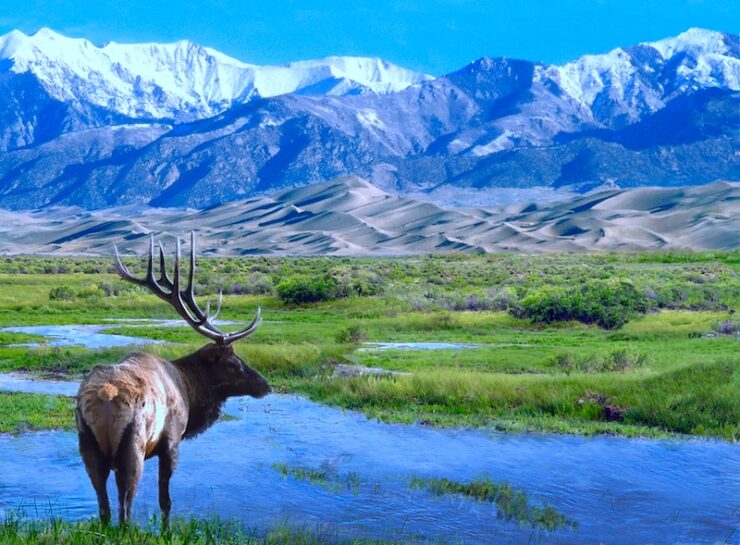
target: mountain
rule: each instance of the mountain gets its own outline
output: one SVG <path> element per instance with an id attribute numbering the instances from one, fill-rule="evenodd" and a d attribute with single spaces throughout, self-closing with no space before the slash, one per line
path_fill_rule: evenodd
<path id="1" fill-rule="evenodd" d="M 46 95 L 43 99 L 56 101 L 57 108 L 68 110 L 69 127 L 61 127 L 55 132 L 43 125 L 36 131 L 19 129 L 22 122 L 33 124 L 34 115 L 23 116 L 22 108 L 18 109 L 16 134 L 6 134 L 2 140 L 5 149 L 24 146 L 84 126 L 89 127 L 134 120 L 187 121 L 212 116 L 237 103 L 245 102 L 255 96 L 267 97 L 290 93 L 334 95 L 395 92 L 431 78 L 377 58 L 337 57 L 292 63 L 282 66 L 259 66 L 244 63 L 212 49 L 187 41 L 165 44 L 121 44 L 110 42 L 100 48 L 83 39 L 72 39 L 44 27 L 30 37 L 16 30 L 0 37 L 0 76 L 6 87 L 6 104 L 23 100 L 29 93 Z"/>
<path id="2" fill-rule="evenodd" d="M 390 193 L 431 196 L 468 195 L 482 201 L 497 188 L 584 192 L 603 187 L 680 186 L 722 180 L 740 180 L 740 126 L 736 121 L 740 102 L 740 38 L 735 35 L 694 28 L 674 38 L 617 49 L 602 55 L 587 55 L 561 66 L 504 58 L 484 57 L 459 70 L 433 80 L 394 68 L 376 79 L 375 92 L 369 92 L 372 69 L 352 71 L 352 90 L 334 87 L 330 78 L 317 85 L 284 76 L 314 63 L 294 63 L 275 76 L 254 79 L 249 91 L 223 103 L 225 83 L 198 93 L 197 108 L 184 108 L 190 90 L 216 80 L 199 69 L 182 85 L 159 83 L 162 95 L 120 91 L 130 106 L 113 108 L 118 102 L 88 97 L 85 85 L 92 71 L 79 76 L 74 94 L 82 99 L 65 98 L 50 84 L 43 84 L 36 74 L 95 66 L 94 74 L 129 73 L 99 56 L 111 48 L 149 49 L 144 58 L 167 58 L 167 78 L 191 73 L 182 48 L 195 50 L 227 67 L 226 56 L 192 45 L 95 47 L 78 45 L 72 61 L 49 62 L 46 53 L 23 53 L 47 68 L 21 71 L 21 56 L 0 71 L 0 117 L 6 149 L 0 160 L 0 206 L 19 210 L 68 204 L 97 209 L 130 204 L 181 207 L 207 207 L 353 174 Z M 37 129 L 46 136 L 24 140 L 17 135 Z M 147 61 L 129 63 L 146 73 Z M 155 118 L 171 107 L 167 119 Z M 318 62 L 341 64 L 336 58 Z M 0 58 L 11 57 L 0 47 Z"/>
<path id="3" fill-rule="evenodd" d="M 200 246 L 217 255 L 269 254 L 310 255 L 404 255 L 443 251 L 464 252 L 487 252 L 509 250 L 540 251 L 679 249 L 709 250 L 737 248 L 740 217 L 736 212 L 740 193 L 740 184 L 717 183 L 687 188 L 611 190 L 548 205 L 533 203 L 489 209 L 448 209 L 426 202 L 391 195 L 356 177 L 346 177 L 278 193 L 271 196 L 238 201 L 200 211 L 169 208 L 143 210 L 134 206 L 96 211 L 53 207 L 33 212 L 0 212 L 0 252 L 4 254 L 22 253 L 87 254 L 110 255 L 113 244 L 139 255 L 147 250 L 148 235 L 180 235 L 196 229 Z"/>

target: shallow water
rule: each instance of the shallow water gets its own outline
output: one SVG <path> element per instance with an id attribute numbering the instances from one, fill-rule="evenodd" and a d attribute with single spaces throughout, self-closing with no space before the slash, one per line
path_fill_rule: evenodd
<path id="1" fill-rule="evenodd" d="M 399 350 L 403 351 L 412 350 L 429 351 L 444 350 L 463 350 L 487 347 L 527 347 L 532 345 L 524 343 L 488 343 L 484 344 L 476 343 L 448 342 L 363 342 L 358 351 L 392 351 Z"/>
<path id="2" fill-rule="evenodd" d="M 459 350 L 476 348 L 482 345 L 471 343 L 433 342 L 364 342 L 362 347 L 358 349 L 362 351 L 407 350 Z"/>
<path id="3" fill-rule="evenodd" d="M 271 395 L 264 399 L 239 398 L 228 400 L 224 411 L 236 419 L 219 422 L 205 433 L 182 445 L 180 462 L 171 484 L 176 515 L 217 515 L 238 518 L 250 527 L 270 527 L 281 521 L 309 528 L 332 526 L 345 535 L 386 537 L 415 536 L 459 543 L 589 543 L 621 544 L 736 543 L 740 492 L 740 449 L 728 443 L 696 440 L 668 441 L 488 433 L 479 431 L 384 424 L 372 421 L 355 412 L 333 409 L 293 395 Z M 24 509 L 28 517 L 47 516 L 50 512 L 72 519 L 88 518 L 97 512 L 95 498 L 81 462 L 74 433 L 57 431 L 0 436 L 0 512 Z M 495 506 L 453 496 L 438 498 L 427 492 L 408 488 L 411 476 L 446 477 L 464 481 L 485 475 L 524 490 L 535 505 L 548 504 L 578 523 L 578 530 L 564 529 L 548 533 L 496 518 Z M 141 521 L 158 511 L 156 495 L 156 462 L 148 461 L 135 505 L 135 516 Z M 338 477 L 325 486 L 283 475 L 272 466 L 276 463 L 315 469 L 327 469 Z M 1 375 L 0 389 L 26 389 L 26 383 Z M 32 381 L 31 391 L 43 391 L 44 381 Z M 49 386 L 49 392 L 60 393 L 57 382 Z M 76 391 L 76 384 L 70 382 L 68 391 Z M 114 499 L 113 478 L 108 484 Z"/>
<path id="4" fill-rule="evenodd" d="M 105 325 L 58 325 L 24 326 L 4 327 L 1 331 L 39 335 L 49 338 L 46 342 L 49 346 L 81 346 L 91 349 L 96 349 L 134 345 L 160 344 L 164 341 L 102 332 L 106 330 L 115 328 L 118 324 L 109 324 Z M 38 346 L 38 343 L 23 343 L 22 346 Z M 167 326 L 167 322 L 163 321 L 160 325 Z"/>
<path id="5" fill-rule="evenodd" d="M 62 380 L 39 380 L 30 375 L 23 373 L 0 373 L 0 391 L 8 391 L 53 395 L 76 396 L 79 384 L 78 382 Z"/>
<path id="6" fill-rule="evenodd" d="M 115 319 L 106 324 L 79 325 L 75 324 L 61 325 L 49 325 L 17 326 L 0 328 L 0 331 L 38 335 L 49 339 L 44 343 L 50 346 L 80 346 L 91 349 L 97 349 L 138 345 L 161 344 L 165 341 L 142 337 L 129 336 L 117 334 L 110 331 L 120 327 L 133 325 L 141 327 L 183 327 L 187 325 L 181 320 L 149 319 Z M 219 326 L 234 324 L 233 322 L 217 320 L 213 323 Z M 34 347 L 40 343 L 31 342 L 15 345 Z"/>

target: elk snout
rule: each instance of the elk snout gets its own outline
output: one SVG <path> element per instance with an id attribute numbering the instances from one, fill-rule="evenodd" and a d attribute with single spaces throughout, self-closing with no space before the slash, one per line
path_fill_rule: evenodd
<path id="1" fill-rule="evenodd" d="M 256 371 L 246 366 L 246 371 L 248 387 L 247 395 L 257 398 L 262 398 L 271 392 L 271 387 L 266 379 Z"/>

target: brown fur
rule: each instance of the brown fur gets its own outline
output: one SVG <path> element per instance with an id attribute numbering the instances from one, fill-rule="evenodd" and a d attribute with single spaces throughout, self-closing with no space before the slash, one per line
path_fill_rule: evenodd
<path id="1" fill-rule="evenodd" d="M 99 389 L 98 394 L 99 398 L 105 401 L 110 401 L 118 395 L 118 391 L 117 387 L 110 383 L 106 383 Z"/>
<path id="2" fill-rule="evenodd" d="M 223 402 L 230 396 L 240 395 L 265 396 L 270 390 L 268 383 L 235 355 L 231 347 L 209 344 L 192 354 L 171 362 L 150 354 L 135 353 L 126 357 L 119 364 L 94 367 L 81 384 L 77 398 L 77 422 L 80 439 L 80 451 L 98 497 L 101 519 L 109 521 L 110 511 L 105 484 L 111 470 L 115 471 L 119 494 L 120 522 L 128 520 L 133 499 L 145 459 L 158 455 L 160 462 L 160 504 L 166 524 L 170 511 L 169 479 L 174 468 L 180 442 L 205 430 L 218 419 Z"/>

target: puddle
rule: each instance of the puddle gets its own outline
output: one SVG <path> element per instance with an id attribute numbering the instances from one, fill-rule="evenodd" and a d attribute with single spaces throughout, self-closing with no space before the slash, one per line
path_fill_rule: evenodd
<path id="1" fill-rule="evenodd" d="M 459 350 L 477 348 L 484 345 L 472 343 L 431 342 L 364 342 L 362 347 L 357 350 L 362 351 L 404 350 Z"/>
<path id="2" fill-rule="evenodd" d="M 56 325 L 24 326 L 4 327 L 1 331 L 39 335 L 49 338 L 45 344 L 49 346 L 81 346 L 91 349 L 96 349 L 134 345 L 160 344 L 164 342 L 159 340 L 108 333 L 102 331 L 115 328 L 117 324 L 109 324 L 105 325 Z M 15 344 L 15 346 L 21 346 L 38 347 L 39 343 L 32 343 Z"/>
<path id="3" fill-rule="evenodd" d="M 410 373 L 385 369 L 380 367 L 371 367 L 355 364 L 350 365 L 341 363 L 336 365 L 332 374 L 333 377 L 342 377 L 373 376 L 383 376 L 394 375 L 396 376 L 409 375 Z"/>
<path id="4" fill-rule="evenodd" d="M 211 513 L 240 519 L 249 527 L 266 528 L 285 521 L 304 528 L 331 526 L 344 536 L 394 538 L 420 536 L 433 542 L 478 543 L 582 543 L 627 544 L 724 543 L 736 538 L 740 500 L 740 447 L 728 443 L 697 440 L 677 441 L 542 435 L 492 434 L 480 431 L 385 424 L 365 419 L 360 413 L 330 408 L 293 395 L 271 395 L 261 400 L 239 398 L 228 401 L 225 412 L 236 418 L 217 422 L 210 430 L 182 445 L 179 465 L 172 480 L 173 514 L 203 516 Z M 47 516 L 49 508 L 54 514 L 72 519 L 85 519 L 97 514 L 95 498 L 81 462 L 75 433 L 59 431 L 0 436 L 0 515 L 24 506 L 28 516 Z M 534 505 L 549 505 L 578 524 L 578 530 L 539 531 L 497 518 L 496 506 L 456 496 L 439 496 L 409 487 L 412 477 L 470 480 L 483 475 L 523 490 Z M 146 462 L 145 474 L 133 509 L 140 522 L 157 512 L 156 461 Z M 321 469 L 351 479 L 352 486 L 326 486 L 286 474 L 291 467 Z M 0 388 L 59 393 L 57 382 L 19 380 L 19 375 L 0 375 Z"/>
<path id="5" fill-rule="evenodd" d="M 43 380 L 37 379 L 30 375 L 21 373 L 0 373 L 0 391 L 8 391 L 52 395 L 76 396 L 79 383 L 74 381 L 52 380 Z"/>
<path id="6" fill-rule="evenodd" d="M 18 326 L 0 328 L 1 331 L 39 335 L 47 338 L 46 345 L 51 346 L 80 346 L 91 349 L 96 349 L 134 345 L 164 344 L 166 341 L 140 337 L 121 335 L 108 332 L 112 329 L 129 325 L 152 327 L 185 327 L 186 323 L 181 320 L 151 319 L 110 319 L 108 324 L 81 325 L 52 325 Z M 38 347 L 39 343 L 32 342 L 13 345 L 18 346 Z M 214 321 L 219 326 L 234 324 L 230 321 Z"/>

